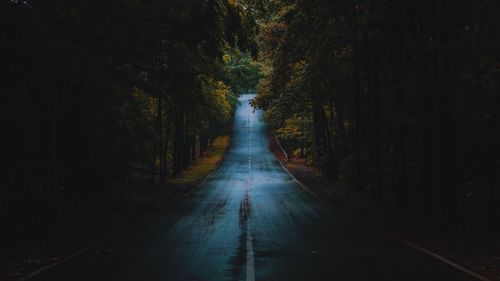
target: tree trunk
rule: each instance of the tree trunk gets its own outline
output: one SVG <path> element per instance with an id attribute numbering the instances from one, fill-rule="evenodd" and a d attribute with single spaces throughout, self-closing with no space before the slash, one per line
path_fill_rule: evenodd
<path id="1" fill-rule="evenodd" d="M 163 185 L 167 180 L 168 170 L 167 160 L 169 147 L 170 140 L 170 136 L 172 112 L 172 106 L 169 106 L 168 115 L 166 123 L 166 132 L 164 138 L 164 142 L 163 151 L 161 157 L 163 163 L 163 167 L 161 173 L 161 177 L 160 181 Z"/>
<path id="2" fill-rule="evenodd" d="M 497 86 L 495 100 L 498 100 L 495 103 L 495 107 L 491 118 L 492 122 L 492 128 L 495 128 L 492 146 L 493 147 L 491 155 L 490 173 L 491 183 L 489 188 L 490 190 L 490 206 L 491 220 L 496 224 L 498 224 L 498 218 L 500 214 L 498 208 L 499 194 L 498 189 L 500 188 L 499 183 L 499 177 L 498 172 L 500 169 L 500 150 L 498 147 L 498 131 L 500 127 L 500 106 L 498 102 L 500 95 L 500 77 L 497 82 Z"/>
<path id="3" fill-rule="evenodd" d="M 381 154 L 380 141 L 379 118 L 379 82 L 378 67 L 378 63 L 375 58 L 373 81 L 373 90 L 372 94 L 373 104 L 373 120 L 374 142 L 374 150 L 376 177 L 375 197 L 381 200 L 382 194 L 382 181 Z"/>
<path id="4" fill-rule="evenodd" d="M 397 207 L 401 210 L 407 210 L 408 206 L 408 178 L 406 166 L 407 165 L 406 146 L 407 139 L 406 132 L 407 123 L 406 102 L 406 93 L 401 84 L 397 94 L 397 115 L 398 123 L 396 127 L 395 156 L 396 184 Z M 396 24 L 397 36 L 396 40 L 397 48 L 397 63 L 396 70 L 400 80 L 403 80 L 405 72 L 405 56 L 403 38 L 403 3 L 398 1 L 395 13 L 396 19 Z"/>
<path id="5" fill-rule="evenodd" d="M 60 176 L 59 141 L 60 128 L 59 119 L 59 89 L 56 80 L 54 79 L 51 98 L 52 103 L 51 118 L 51 135 L 50 148 L 51 156 L 50 171 L 51 181 L 48 186 L 44 190 L 44 195 L 46 202 L 48 210 L 51 210 L 54 204 L 54 198 L 56 190 L 58 190 L 59 186 Z"/>
<path id="6" fill-rule="evenodd" d="M 355 107 L 355 150 L 355 159 L 358 181 L 358 186 L 363 188 L 363 175 L 361 157 L 361 117 L 360 113 L 361 99 L 360 79 L 359 70 L 359 53 L 358 30 L 358 25 L 357 20 L 358 14 L 358 1 L 356 0 L 353 5 L 354 25 L 354 42 L 353 46 L 354 50 L 354 77 Z"/>
<path id="7" fill-rule="evenodd" d="M 313 139 L 314 143 L 313 152 L 313 156 L 316 163 L 320 163 L 327 172 L 328 170 L 328 176 L 334 179 L 336 173 L 333 168 L 333 157 L 331 148 L 331 144 L 329 131 L 324 109 L 321 102 L 313 101 Z M 326 159 L 323 158 L 326 154 Z"/>
<path id="8" fill-rule="evenodd" d="M 207 134 L 206 133 L 202 133 L 199 138 L 200 156 L 200 157 L 205 156 L 208 152 L 209 138 Z"/>
<path id="9" fill-rule="evenodd" d="M 163 157 L 164 153 L 163 132 L 163 127 L 162 129 L 163 124 L 162 103 L 162 96 L 160 93 L 158 97 L 157 114 L 157 131 L 159 151 L 158 157 L 160 161 L 159 170 L 159 174 L 160 182 L 164 181 L 165 176 L 164 171 L 165 173 L 165 158 Z"/>
<path id="10" fill-rule="evenodd" d="M 184 142 L 185 144 L 184 135 L 185 135 L 184 128 L 184 116 L 183 112 L 182 107 L 178 107 L 175 112 L 174 144 L 173 153 L 173 166 L 172 171 L 174 175 L 178 175 L 182 171 L 183 167 L 183 160 Z"/>
<path id="11" fill-rule="evenodd" d="M 436 85 L 438 101 L 438 106 L 439 118 L 438 122 L 440 130 L 442 147 L 441 150 L 442 163 L 443 167 L 442 172 L 442 183 L 440 193 L 445 218 L 451 223 L 455 223 L 457 218 L 457 179 L 458 175 L 457 170 L 456 140 L 454 116 L 450 85 L 451 81 L 451 59 L 449 56 L 449 52 L 445 52 L 442 46 L 447 46 L 449 33 L 444 31 L 443 21 L 436 25 L 437 59 L 436 68 L 436 75 L 437 81 Z M 440 6 L 438 6 L 441 12 L 446 9 L 447 5 L 446 0 L 439 1 Z"/>
<path id="12" fill-rule="evenodd" d="M 196 163 L 197 159 L 197 137 L 196 135 L 192 135 L 190 139 L 191 155 L 191 163 Z"/>

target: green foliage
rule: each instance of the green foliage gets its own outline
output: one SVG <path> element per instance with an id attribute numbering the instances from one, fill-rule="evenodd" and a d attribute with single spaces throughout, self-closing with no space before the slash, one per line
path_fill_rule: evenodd
<path id="1" fill-rule="evenodd" d="M 205 105 L 203 107 L 205 110 L 199 114 L 204 115 L 204 119 L 211 121 L 207 123 L 201 129 L 206 131 L 210 136 L 214 137 L 227 131 L 227 129 L 231 122 L 234 111 L 236 107 L 237 97 L 225 83 L 221 81 L 217 81 L 212 78 L 200 77 L 201 86 Z M 201 117 L 199 120 L 203 120 Z"/>
<path id="2" fill-rule="evenodd" d="M 311 137 L 311 133 L 309 129 L 311 124 L 311 120 L 307 116 L 303 116 L 296 114 L 292 117 L 286 119 L 285 123 L 281 127 L 276 130 L 277 135 L 283 144 L 292 152 L 292 156 L 301 157 L 307 157 L 306 152 L 306 148 L 310 146 Z"/>
<path id="3" fill-rule="evenodd" d="M 226 51 L 223 57 L 223 64 L 220 68 L 220 72 L 218 76 L 229 85 L 230 85 L 233 92 L 238 94 L 247 93 L 251 91 L 254 91 L 262 75 L 261 65 L 248 53 L 242 52 L 239 50 L 231 49 Z"/>

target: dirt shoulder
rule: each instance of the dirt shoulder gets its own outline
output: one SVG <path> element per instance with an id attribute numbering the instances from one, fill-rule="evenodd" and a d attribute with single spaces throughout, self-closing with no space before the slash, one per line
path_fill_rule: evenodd
<path id="1" fill-rule="evenodd" d="M 467 229 L 460 229 L 452 232 L 444 230 L 433 222 L 425 221 L 410 213 L 404 215 L 394 209 L 383 202 L 379 202 L 366 193 L 340 189 L 330 180 L 312 166 L 307 164 L 303 159 L 291 159 L 287 162 L 273 136 L 270 136 L 270 148 L 282 164 L 305 186 L 316 195 L 331 204 L 346 211 L 351 214 L 392 234 L 439 255 L 492 280 L 500 280 L 500 231 L 483 226 L 478 226 Z"/>
<path id="2" fill-rule="evenodd" d="M 218 166 L 222 161 L 230 143 L 229 137 L 225 136 L 215 141 L 209 154 L 199 159 L 197 163 L 178 176 L 169 180 L 167 184 L 150 188 L 151 183 L 145 180 L 140 191 L 125 200 L 105 206 L 76 211 L 72 214 L 65 215 L 68 219 L 60 220 L 56 222 L 48 222 L 47 231 L 42 231 L 27 236 L 32 239 L 20 239 L 12 243 L 13 239 L 4 239 L 0 248 L 0 280 L 5 281 L 18 280 L 40 269 L 59 262 L 76 253 L 88 250 L 115 237 L 154 222 L 182 201 L 194 191 L 198 189 L 200 185 Z"/>

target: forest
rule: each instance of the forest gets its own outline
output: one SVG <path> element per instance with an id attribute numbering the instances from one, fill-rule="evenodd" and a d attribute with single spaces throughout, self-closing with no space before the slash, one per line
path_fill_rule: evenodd
<path id="1" fill-rule="evenodd" d="M 236 2 L 219 0 L 125 1 L 66 1 L 52 0 L 48 1 L 2 1 L 0 8 L 1 33 L 2 101 L 0 108 L 0 122 L 2 130 L 0 197 L 0 217 L 3 225 L 10 229 L 25 229 L 49 227 L 74 210 L 90 208 L 127 198 L 138 189 L 149 189 L 167 186 L 169 177 L 177 175 L 206 153 L 215 138 L 230 131 L 232 118 L 238 95 L 253 90 L 260 76 L 259 65 L 252 59 L 256 54 L 254 39 L 257 28 L 252 18 Z"/>
<path id="2" fill-rule="evenodd" d="M 0 223 L 5 232 L 0 235 L 5 245 L 29 232 L 31 236 L 48 230 L 87 210 L 119 205 L 142 192 L 154 193 L 172 188 L 172 180 L 209 154 L 216 138 L 231 135 L 239 97 L 243 94 L 256 93 L 251 103 L 255 110 L 262 110 L 272 145 L 277 140 L 291 162 L 295 161 L 314 171 L 314 176 L 327 178 L 334 187 L 316 186 L 317 189 L 335 189 L 334 194 L 348 194 L 353 198 L 367 198 L 412 224 L 442 230 L 445 236 L 480 242 L 476 236 L 500 232 L 500 131 L 500 0 L 114 0 L 98 1 L 70 0 L 5 0 L 0 2 L 0 58 L 1 76 L 0 129 L 2 133 L 0 151 Z M 495 237 L 494 244 L 482 245 L 490 251 L 498 251 L 500 241 Z"/>
<path id="3" fill-rule="evenodd" d="M 270 14 L 259 32 L 261 56 L 264 66 L 264 78 L 260 81 L 255 105 L 266 110 L 267 120 L 271 123 L 287 152 L 293 157 L 306 159 L 334 181 L 339 189 L 365 193 L 403 213 L 413 212 L 422 217 L 452 226 L 468 224 L 478 219 L 497 225 L 500 220 L 499 142 L 500 134 L 499 100 L 500 96 L 500 27 L 498 17 L 500 2 L 493 0 L 468 1 L 464 0 L 454 1 L 326 0 L 302 1 L 276 1 L 266 9 Z"/>

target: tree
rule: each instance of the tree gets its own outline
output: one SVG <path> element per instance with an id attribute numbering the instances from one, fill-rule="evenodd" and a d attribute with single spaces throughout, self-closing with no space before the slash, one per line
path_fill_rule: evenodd
<path id="1" fill-rule="evenodd" d="M 467 209 L 479 216 L 485 208 L 498 210 L 498 179 L 495 172 L 498 165 L 498 156 L 494 143 L 498 135 L 497 110 L 495 106 L 498 95 L 498 49 L 497 22 L 490 13 L 497 8 L 493 1 L 385 1 L 358 0 L 338 1 L 308 0 L 284 1 L 272 8 L 263 1 L 253 2 L 260 16 L 260 57 L 265 69 L 254 104 L 266 111 L 266 116 L 290 151 L 301 150 L 300 146 L 305 143 L 305 157 L 340 185 L 355 192 L 367 192 L 382 202 L 389 202 L 403 212 L 416 210 L 428 218 L 440 219 L 456 226 L 461 220 L 465 206 L 474 200 L 482 203 L 483 208 Z M 310 126 L 297 127 L 298 120 L 310 120 Z M 480 198 L 487 193 L 492 198 L 489 203 Z M 499 217 L 496 211 L 490 213 L 492 217 Z"/>

